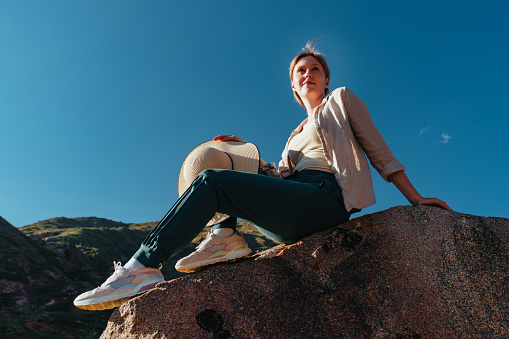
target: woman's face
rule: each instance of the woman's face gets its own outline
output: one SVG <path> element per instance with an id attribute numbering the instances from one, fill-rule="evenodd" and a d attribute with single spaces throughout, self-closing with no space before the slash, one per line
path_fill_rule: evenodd
<path id="1" fill-rule="evenodd" d="M 307 56 L 300 59 L 295 66 L 293 72 L 292 89 L 299 95 L 302 100 L 306 99 L 310 101 L 320 100 L 323 98 L 326 88 L 328 88 L 329 80 L 325 75 L 322 65 L 312 56 Z"/>

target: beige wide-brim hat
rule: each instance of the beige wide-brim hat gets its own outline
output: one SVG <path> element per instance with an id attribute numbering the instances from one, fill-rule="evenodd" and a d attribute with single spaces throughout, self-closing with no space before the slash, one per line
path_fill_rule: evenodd
<path id="1" fill-rule="evenodd" d="M 257 146 L 251 143 L 244 142 L 228 141 L 224 142 L 220 141 L 207 141 L 194 148 L 188 155 L 182 164 L 179 176 L 178 187 L 179 198 L 187 190 L 199 173 L 206 169 L 225 169 L 251 173 L 258 173 L 260 161 L 260 154 Z M 207 227 L 221 222 L 228 218 L 226 214 L 217 213 L 208 223 Z"/>

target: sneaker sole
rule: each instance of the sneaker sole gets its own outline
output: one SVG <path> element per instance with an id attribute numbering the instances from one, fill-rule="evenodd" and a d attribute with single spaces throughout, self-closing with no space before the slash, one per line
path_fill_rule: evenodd
<path id="1" fill-rule="evenodd" d="M 142 286 L 138 291 L 134 292 L 134 294 L 130 295 L 114 300 L 103 300 L 108 298 L 108 295 L 97 299 L 95 303 L 93 299 L 86 300 L 82 302 L 74 303 L 75 307 L 86 310 L 97 311 L 110 309 L 121 306 L 124 303 L 128 301 L 133 298 L 145 293 L 154 288 L 156 285 L 165 280 L 161 280 L 147 285 Z"/>
<path id="2" fill-rule="evenodd" d="M 96 304 L 84 305 L 77 305 L 75 304 L 76 307 L 84 310 L 95 311 L 99 311 L 111 309 L 121 306 L 124 303 L 137 296 L 138 295 L 135 295 L 131 297 L 128 297 L 117 300 L 106 302 Z"/>
<path id="3" fill-rule="evenodd" d="M 175 269 L 180 272 L 185 273 L 191 273 L 197 271 L 203 267 L 222 262 L 226 262 L 233 261 L 240 258 L 244 257 L 250 254 L 252 251 L 248 246 L 243 248 L 235 251 L 231 251 L 224 256 L 215 258 L 207 259 L 186 265 L 182 266 L 176 266 Z"/>

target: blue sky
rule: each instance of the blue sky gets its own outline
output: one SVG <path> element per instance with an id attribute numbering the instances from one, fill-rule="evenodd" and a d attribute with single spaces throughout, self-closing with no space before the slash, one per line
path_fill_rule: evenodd
<path id="1" fill-rule="evenodd" d="M 220 134 L 235 134 L 258 145 L 265 160 L 277 162 L 289 134 L 306 114 L 293 99 L 288 76 L 289 62 L 309 39 L 323 37 L 318 47 L 328 56 L 332 88 L 347 86 L 367 103 L 374 121 L 398 159 L 407 167 L 407 174 L 422 196 L 437 196 L 461 213 L 509 218 L 508 198 L 509 182 L 505 174 L 509 144 L 506 134 L 509 86 L 508 3 L 504 1 L 255 1 L 1 1 L 0 5 L 0 215 L 17 227 L 53 217 L 97 216 L 124 222 L 159 221 L 177 198 L 177 180 L 180 164 L 193 147 Z M 408 203 L 395 187 L 373 173 L 377 204 L 361 212 L 369 213 Z"/>

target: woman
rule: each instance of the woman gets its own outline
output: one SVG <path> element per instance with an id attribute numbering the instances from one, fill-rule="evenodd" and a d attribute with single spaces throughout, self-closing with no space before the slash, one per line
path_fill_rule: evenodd
<path id="1" fill-rule="evenodd" d="M 446 203 L 436 198 L 423 198 L 412 185 L 404 172 L 405 168 L 396 159 L 375 127 L 364 102 L 346 88 L 338 88 L 329 94 L 330 71 L 325 60 L 308 42 L 306 50 L 295 57 L 290 66 L 291 85 L 295 98 L 307 112 L 307 117 L 290 136 L 277 171 L 274 165 L 261 161 L 260 171 L 263 175 L 226 170 L 206 170 L 200 173 L 193 183 L 145 240 L 138 250 L 124 267 L 115 262 L 115 273 L 99 287 L 77 297 L 74 302 L 77 307 L 92 310 L 115 308 L 135 295 L 145 292 L 164 280 L 159 269 L 167 260 L 180 252 L 203 228 L 217 211 L 232 216 L 212 227 L 212 231 L 195 252 L 179 261 L 176 266 L 178 271 L 191 272 L 211 263 L 241 257 L 250 253 L 244 240 L 235 230 L 237 217 L 252 221 L 262 233 L 278 242 L 293 243 L 308 235 L 335 226 L 348 220 L 351 214 L 375 203 L 369 168 L 364 153 L 383 178 L 396 186 L 412 205 L 431 205 L 449 209 Z M 245 141 L 232 135 L 220 135 L 213 140 L 219 141 Z"/>

